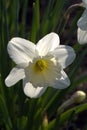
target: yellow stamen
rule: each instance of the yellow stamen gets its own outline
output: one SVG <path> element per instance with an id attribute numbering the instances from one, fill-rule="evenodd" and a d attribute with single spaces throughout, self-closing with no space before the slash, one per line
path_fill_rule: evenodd
<path id="1" fill-rule="evenodd" d="M 47 67 L 47 62 L 46 61 L 41 59 L 42 60 L 37 60 L 35 63 L 34 67 L 35 71 L 41 72 L 42 71 L 46 69 Z"/>

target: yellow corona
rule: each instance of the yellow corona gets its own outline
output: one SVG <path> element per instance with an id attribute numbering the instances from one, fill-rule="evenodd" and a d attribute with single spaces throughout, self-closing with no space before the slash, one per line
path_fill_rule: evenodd
<path id="1" fill-rule="evenodd" d="M 47 62 L 45 60 L 41 59 L 42 60 L 37 60 L 35 63 L 34 67 L 35 71 L 39 72 L 44 71 L 47 67 Z"/>

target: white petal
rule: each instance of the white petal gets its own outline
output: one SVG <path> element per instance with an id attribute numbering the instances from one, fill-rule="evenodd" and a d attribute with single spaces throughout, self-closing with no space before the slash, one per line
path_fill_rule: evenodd
<path id="1" fill-rule="evenodd" d="M 87 0 L 82 0 L 84 4 L 84 5 L 87 9 Z"/>
<path id="2" fill-rule="evenodd" d="M 87 31 L 82 30 L 79 28 L 78 27 L 77 33 L 77 37 L 78 41 L 80 44 L 84 44 L 87 43 Z"/>
<path id="3" fill-rule="evenodd" d="M 79 20 L 78 21 L 77 23 L 78 27 L 82 29 L 83 30 L 87 30 L 87 9 L 86 9 Z"/>
<path id="4" fill-rule="evenodd" d="M 19 68 L 21 67 L 15 66 L 17 67 L 13 68 L 8 76 L 5 80 L 5 82 L 6 86 L 10 87 L 11 86 L 17 83 L 17 82 L 25 77 L 24 69 Z"/>
<path id="5" fill-rule="evenodd" d="M 44 56 L 50 51 L 52 51 L 56 48 L 57 48 L 60 42 L 59 37 L 56 33 L 51 33 L 47 35 L 42 38 L 37 44 L 36 49 L 38 50 L 39 54 L 39 55 Z"/>
<path id="6" fill-rule="evenodd" d="M 27 67 L 28 62 L 32 60 L 32 59 L 35 55 L 35 45 L 31 42 L 27 40 L 20 38 L 13 38 L 9 43 L 7 47 L 8 51 L 8 52 L 10 56 L 16 64 L 22 64 L 20 63 L 25 64 L 25 62 Z"/>
<path id="7" fill-rule="evenodd" d="M 68 77 L 64 71 L 61 72 L 62 76 L 61 79 L 57 80 L 55 86 L 52 87 L 58 89 L 63 89 L 68 87 L 70 85 L 70 81 Z"/>
<path id="8" fill-rule="evenodd" d="M 54 54 L 57 59 L 58 57 L 58 62 L 61 64 L 62 68 L 65 68 L 72 63 L 75 58 L 75 56 L 76 56 L 74 51 L 72 47 L 64 45 L 60 45 L 59 47 L 52 52 L 53 56 Z"/>
<path id="9" fill-rule="evenodd" d="M 23 89 L 26 96 L 33 98 L 37 98 L 41 96 L 45 91 L 47 88 L 48 87 L 37 87 L 35 88 L 32 84 L 28 82 L 24 79 L 23 82 Z"/>

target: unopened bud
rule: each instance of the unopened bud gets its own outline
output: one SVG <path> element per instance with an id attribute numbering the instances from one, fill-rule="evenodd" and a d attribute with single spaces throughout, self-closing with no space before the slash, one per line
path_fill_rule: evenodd
<path id="1" fill-rule="evenodd" d="M 48 124 L 48 118 L 46 112 L 43 112 L 43 128 L 45 128 Z"/>
<path id="2" fill-rule="evenodd" d="M 62 111 L 69 106 L 74 103 L 80 103 L 85 100 L 86 96 L 86 93 L 80 90 L 78 91 L 77 91 L 70 97 L 72 98 L 70 98 L 63 103 L 62 104 L 58 109 L 58 113 L 64 112 Z"/>
<path id="3" fill-rule="evenodd" d="M 80 103 L 85 100 L 86 96 L 86 93 L 84 91 L 80 91 L 80 90 L 76 92 L 72 95 L 71 99 L 72 98 L 75 103 Z"/>

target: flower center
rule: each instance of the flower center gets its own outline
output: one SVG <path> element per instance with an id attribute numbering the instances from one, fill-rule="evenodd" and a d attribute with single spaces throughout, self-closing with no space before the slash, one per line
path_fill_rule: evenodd
<path id="1" fill-rule="evenodd" d="M 46 61 L 41 59 L 42 60 L 38 60 L 35 62 L 34 69 L 39 72 L 40 72 L 46 69 L 47 67 L 47 62 Z"/>

